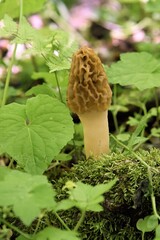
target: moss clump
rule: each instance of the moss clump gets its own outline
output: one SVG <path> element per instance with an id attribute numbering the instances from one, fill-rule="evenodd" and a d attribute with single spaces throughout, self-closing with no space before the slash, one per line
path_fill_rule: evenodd
<path id="1" fill-rule="evenodd" d="M 103 156 L 99 160 L 89 159 L 91 160 L 80 161 L 72 167 L 71 171 L 64 172 L 60 178 L 56 181 L 53 188 L 57 189 L 59 200 L 65 196 L 62 188 L 66 181 L 70 180 L 75 181 L 80 181 L 94 185 L 101 183 L 105 183 L 111 180 L 116 176 L 119 180 L 116 185 L 111 189 L 109 193 L 105 194 L 105 200 L 103 204 L 104 211 L 99 213 L 88 212 L 84 222 L 80 229 L 79 229 L 82 234 L 83 239 L 92 240 L 122 240 L 126 239 L 131 240 L 136 240 L 141 239 L 141 233 L 136 228 L 136 223 L 138 219 L 152 214 L 152 209 L 150 197 L 150 190 L 147 169 L 140 161 L 133 156 L 128 154 L 120 154 L 112 153 L 112 154 Z M 144 161 L 156 171 L 153 170 L 153 186 L 157 202 L 157 209 L 160 210 L 160 204 L 158 200 L 160 200 L 160 150 L 156 149 L 153 149 L 149 152 L 143 150 L 137 153 Z M 79 217 L 78 214 L 78 210 L 72 209 L 72 210 L 61 213 L 61 216 L 67 224 L 71 227 L 75 226 Z M 147 239 L 153 239 L 153 235 L 148 233 L 147 234 Z"/>

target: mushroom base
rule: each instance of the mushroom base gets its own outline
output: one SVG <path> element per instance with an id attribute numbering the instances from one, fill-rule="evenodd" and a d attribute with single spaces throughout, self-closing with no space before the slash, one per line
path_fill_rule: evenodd
<path id="1" fill-rule="evenodd" d="M 107 153 L 109 153 L 109 137 L 108 118 L 108 111 L 96 112 L 98 111 L 93 111 L 91 112 L 87 112 L 83 114 L 80 114 L 79 117 L 83 126 L 84 138 L 84 142 L 86 158 L 90 157 L 91 156 L 96 158 L 97 157 L 102 154 Z"/>

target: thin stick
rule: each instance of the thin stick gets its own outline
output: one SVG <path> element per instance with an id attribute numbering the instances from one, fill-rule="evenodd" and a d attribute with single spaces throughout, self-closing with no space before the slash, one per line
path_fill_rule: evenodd
<path id="1" fill-rule="evenodd" d="M 62 103 L 63 103 L 63 101 L 60 87 L 57 74 L 57 71 L 55 71 L 55 77 L 58 89 L 59 93 L 59 96 Z"/>

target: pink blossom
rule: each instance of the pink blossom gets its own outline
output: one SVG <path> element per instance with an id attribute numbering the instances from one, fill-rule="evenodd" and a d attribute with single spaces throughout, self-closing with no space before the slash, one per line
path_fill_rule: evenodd
<path id="1" fill-rule="evenodd" d="M 39 15 L 33 15 L 29 17 L 29 20 L 32 26 L 36 29 L 41 29 L 43 26 L 44 25 L 42 19 Z"/>
<path id="2" fill-rule="evenodd" d="M 4 23 L 2 19 L 0 22 L 0 29 L 2 29 L 4 27 Z"/>
<path id="3" fill-rule="evenodd" d="M 22 56 L 24 53 L 26 49 L 25 48 L 24 44 L 18 44 L 16 52 L 16 59 L 21 59 L 23 57 L 25 56 Z M 9 45 L 9 48 L 6 56 L 7 58 L 11 58 L 13 54 L 14 49 L 14 45 L 12 44 L 13 45 Z"/>
<path id="4" fill-rule="evenodd" d="M 70 23 L 73 27 L 78 29 L 83 28 L 87 26 L 88 22 L 94 18 L 94 13 L 91 9 L 87 7 L 85 8 L 81 8 L 77 6 L 78 7 L 75 7 L 71 13 L 69 21 Z"/>
<path id="5" fill-rule="evenodd" d="M 22 68 L 20 66 L 14 65 L 13 65 L 12 69 L 12 73 L 15 74 L 17 74 L 22 71 Z"/>
<path id="6" fill-rule="evenodd" d="M 132 38 L 134 42 L 139 42 L 144 41 L 146 36 L 144 31 L 143 30 L 139 30 L 135 32 L 134 31 Z"/>
<path id="7" fill-rule="evenodd" d="M 5 70 L 4 66 L 0 66 L 0 78 L 2 78 L 3 77 L 5 73 Z"/>
<path id="8" fill-rule="evenodd" d="M 1 39 L 0 42 L 0 48 L 3 49 L 8 49 L 9 44 L 9 40 L 3 39 Z"/>

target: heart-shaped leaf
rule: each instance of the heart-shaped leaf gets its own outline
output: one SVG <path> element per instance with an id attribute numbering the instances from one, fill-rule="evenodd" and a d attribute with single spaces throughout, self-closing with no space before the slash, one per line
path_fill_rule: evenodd
<path id="1" fill-rule="evenodd" d="M 72 138 L 73 134 L 73 125 L 71 117 L 69 111 L 64 104 L 55 98 L 45 95 L 39 95 L 35 97 L 27 100 L 26 105 L 21 105 L 16 103 L 12 103 L 1 108 L 0 111 L 0 144 L 3 150 L 8 153 L 11 157 L 17 161 L 17 163 L 27 171 L 33 174 L 40 174 L 44 172 L 53 159 L 67 143 Z"/>
<path id="2" fill-rule="evenodd" d="M 158 220 L 156 216 L 154 215 L 150 215 L 152 216 L 147 216 L 143 219 L 140 219 L 138 220 L 136 225 L 138 230 L 142 231 L 143 233 L 148 232 L 150 232 L 154 230 L 158 225 Z"/>

